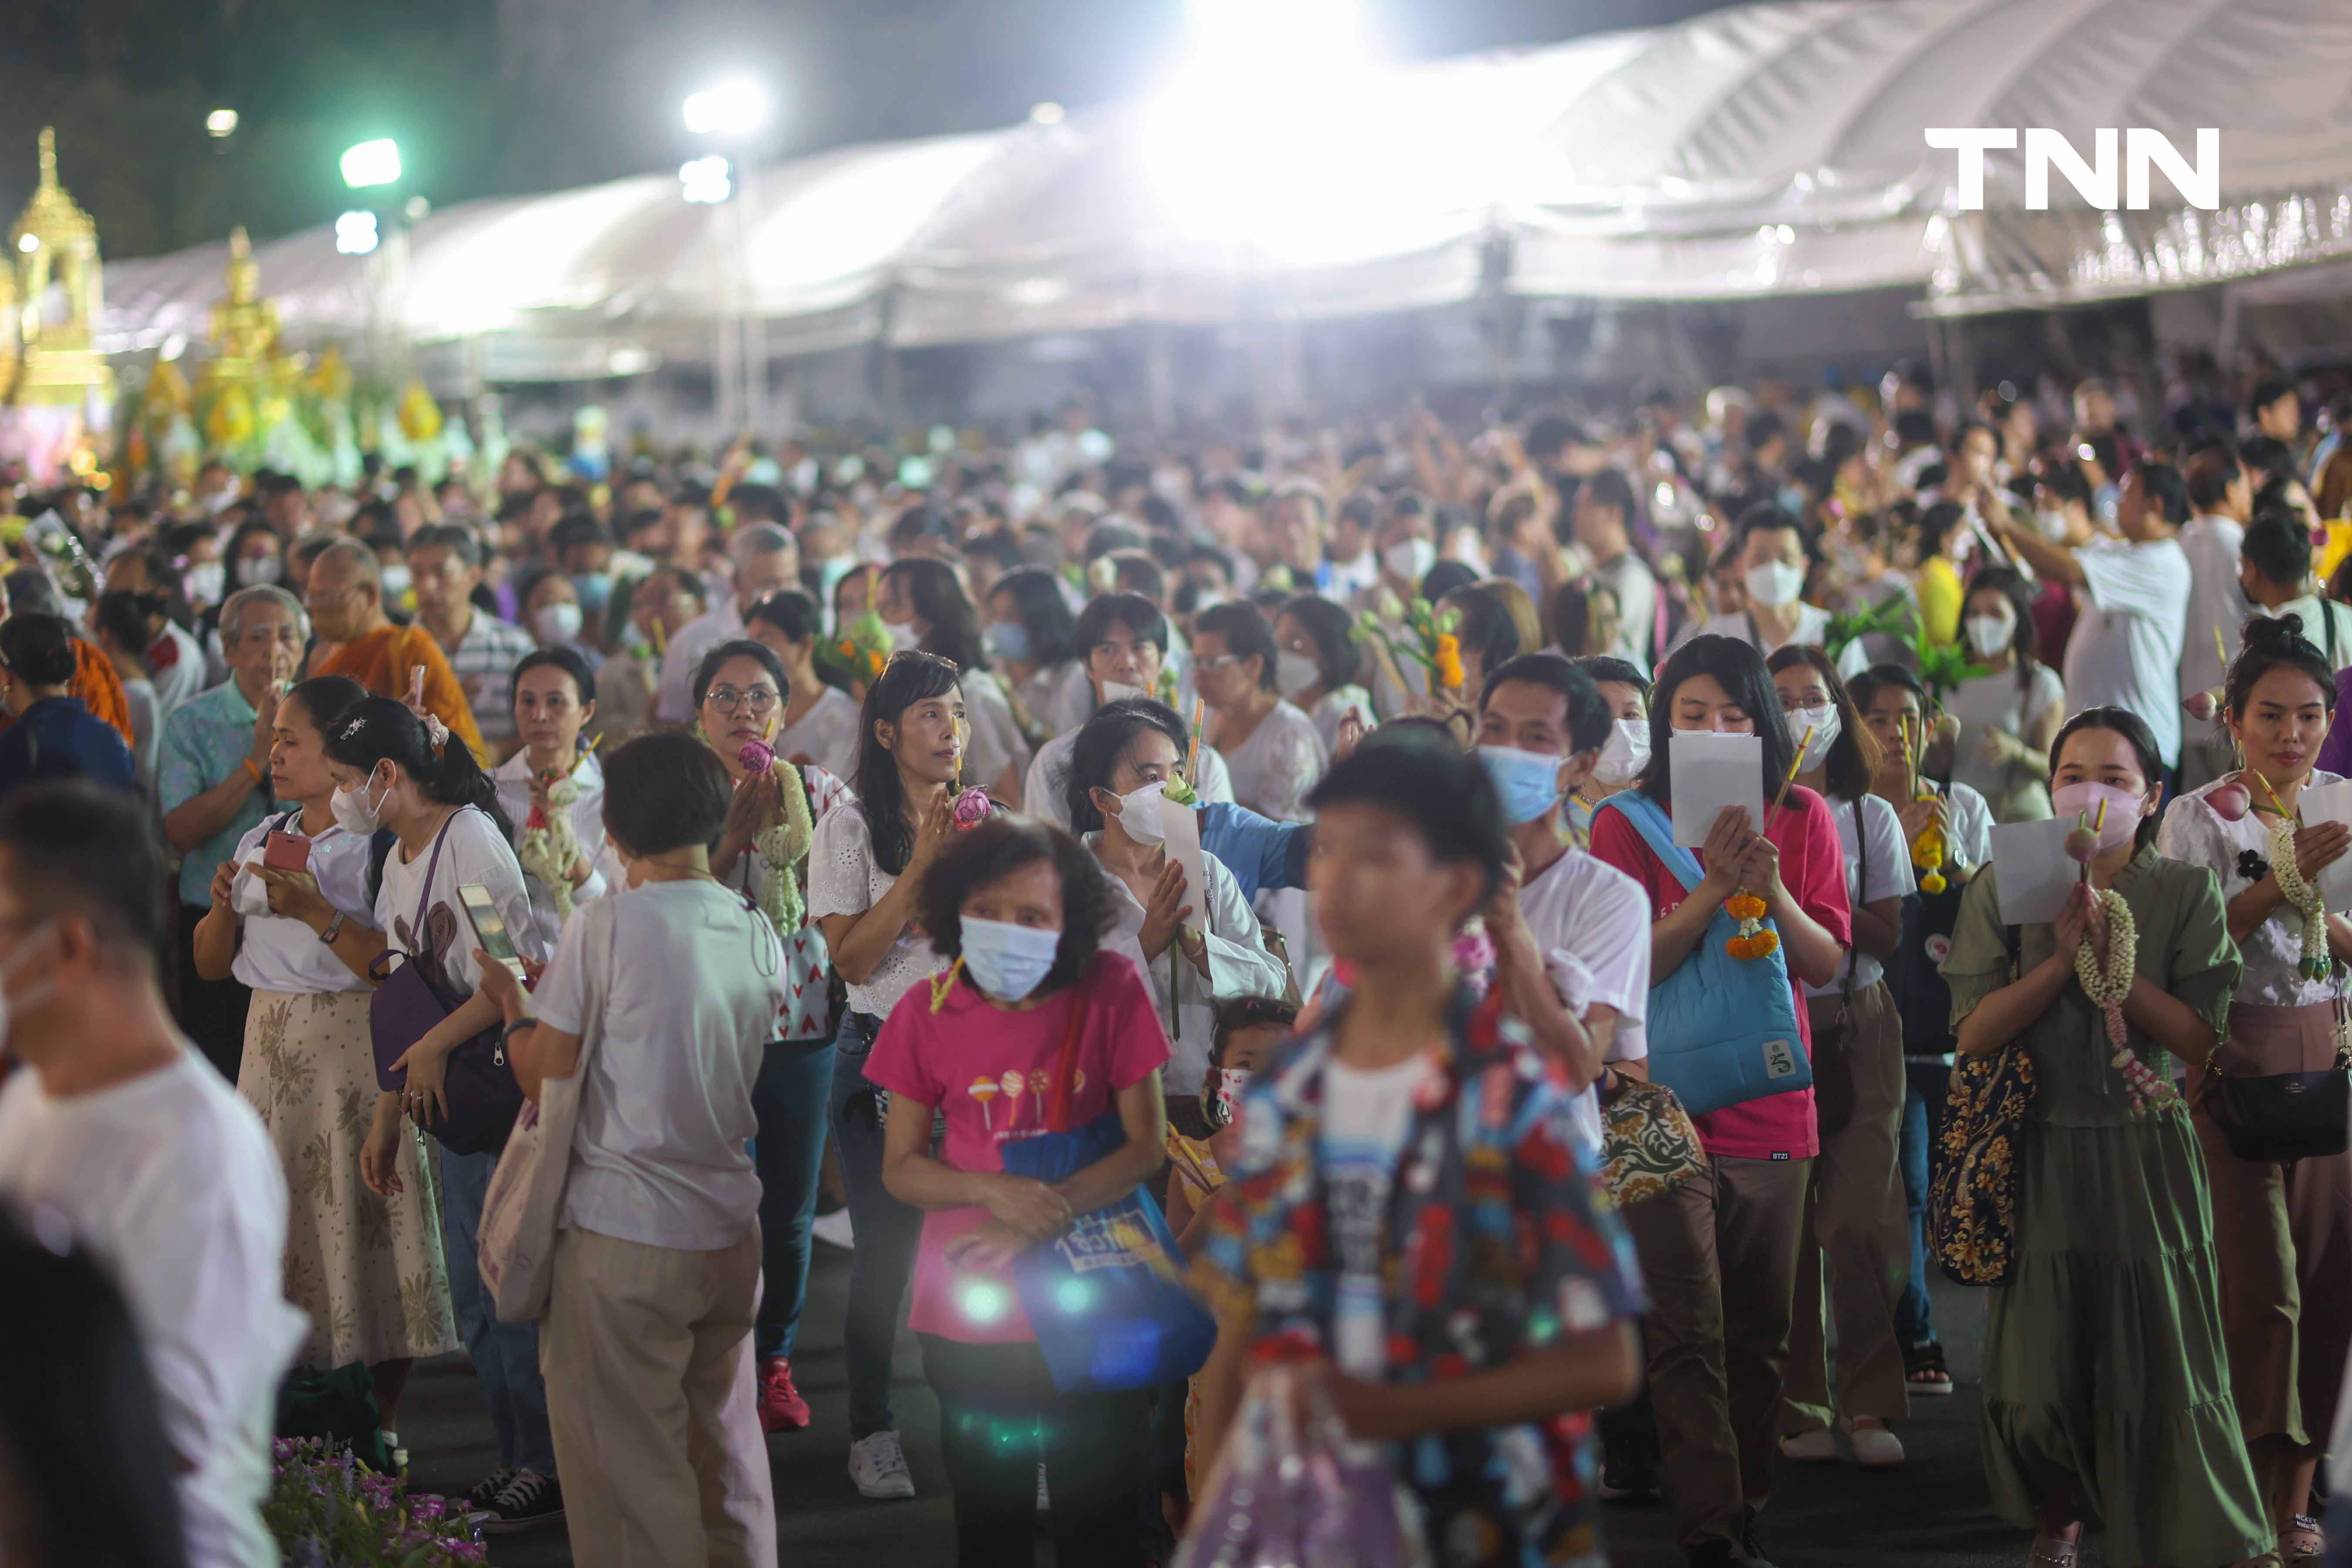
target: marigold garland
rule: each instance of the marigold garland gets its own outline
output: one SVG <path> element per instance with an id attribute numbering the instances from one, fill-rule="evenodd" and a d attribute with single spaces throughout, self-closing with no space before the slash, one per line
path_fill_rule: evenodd
<path id="1" fill-rule="evenodd" d="M 2131 909 L 2119 894 L 2109 889 L 2095 894 L 2108 924 L 2107 960 L 2103 971 L 2090 941 L 2082 942 L 2073 955 L 2076 976 L 2085 994 L 2102 1010 L 2107 1041 L 2115 1048 L 2109 1061 L 2124 1079 L 2132 1109 L 2137 1115 L 2177 1102 L 2178 1091 L 2140 1060 L 2128 1043 L 2121 1005 L 2136 974 L 2137 932 Z"/>

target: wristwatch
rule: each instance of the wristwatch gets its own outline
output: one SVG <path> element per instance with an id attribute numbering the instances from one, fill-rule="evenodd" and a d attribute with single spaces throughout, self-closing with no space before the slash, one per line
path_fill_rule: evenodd
<path id="1" fill-rule="evenodd" d="M 345 916 L 342 911 L 337 910 L 332 913 L 331 920 L 320 934 L 319 939 L 321 944 L 331 946 L 337 939 L 342 927 Z"/>

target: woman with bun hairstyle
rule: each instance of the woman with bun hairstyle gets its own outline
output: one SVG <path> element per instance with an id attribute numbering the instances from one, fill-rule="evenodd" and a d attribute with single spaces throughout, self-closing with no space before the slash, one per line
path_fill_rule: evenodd
<path id="1" fill-rule="evenodd" d="M 131 792 L 138 788 L 134 760 L 120 731 L 99 719 L 72 690 L 79 666 L 71 626 L 58 616 L 29 614 L 13 616 L 0 626 L 0 700 L 16 721 L 0 738 L 0 795 L 31 781 L 85 777 Z"/>
<path id="2" fill-rule="evenodd" d="M 2280 864 L 2281 812 L 2294 813 L 2305 788 L 2342 782 L 2314 764 L 2337 706 L 2334 672 L 2321 649 L 2303 636 L 2300 616 L 2247 620 L 2241 652 L 2226 672 L 2221 726 L 2239 758 L 2238 770 L 2169 805 L 2157 843 L 2160 853 L 2208 868 L 2221 886 L 2229 931 L 2242 955 L 2243 973 L 2229 1008 L 2227 1031 L 2209 1064 L 2189 1067 L 2188 1099 L 2210 1189 L 2222 1328 L 2237 1413 L 2281 1555 L 2289 1565 L 2316 1562 L 2323 1550 L 2317 1521 L 2305 1513 L 2314 1474 L 2334 1423 L 2342 1370 L 2352 1345 L 2352 1152 L 2285 1160 L 2241 1158 L 2216 1117 L 2213 1078 L 2327 1072 L 2345 1040 L 2337 1022 L 2347 987 L 2333 963 L 2352 956 L 2352 925 L 2335 914 L 2316 934 L 2305 927 L 2318 878 L 2352 847 L 2352 829 L 2334 821 L 2288 828 L 2294 865 Z"/>
<path id="3" fill-rule="evenodd" d="M 114 590 L 100 595 L 91 608 L 90 626 L 99 648 L 120 679 L 132 723 L 131 741 L 138 786 L 152 798 L 163 718 L 147 654 L 169 605 L 164 596 Z"/>

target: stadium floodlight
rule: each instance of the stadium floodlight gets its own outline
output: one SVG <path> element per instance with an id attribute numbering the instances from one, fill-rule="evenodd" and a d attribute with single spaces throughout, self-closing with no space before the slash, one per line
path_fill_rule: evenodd
<path id="1" fill-rule="evenodd" d="M 716 205 L 727 202 L 732 191 L 732 170 L 729 160 L 720 155 L 711 154 L 684 163 L 679 170 L 683 198 L 691 205 Z"/>
<path id="2" fill-rule="evenodd" d="M 689 95 L 683 105 L 684 126 L 693 133 L 738 140 L 755 132 L 766 123 L 770 107 L 767 92 L 757 83 L 747 79 L 734 79 Z"/>
<path id="3" fill-rule="evenodd" d="M 377 216 L 372 210 L 346 211 L 338 216 L 335 226 L 336 250 L 342 255 L 369 255 L 378 247 L 380 237 Z"/>
<path id="4" fill-rule="evenodd" d="M 340 164 L 341 175 L 347 186 L 354 190 L 395 184 L 402 178 L 403 167 L 396 142 L 385 137 L 355 144 L 341 154 Z"/>
<path id="5" fill-rule="evenodd" d="M 237 110 L 224 108 L 213 110 L 205 117 L 205 129 L 208 135 L 215 139 L 223 139 L 233 135 L 238 127 L 239 116 Z"/>

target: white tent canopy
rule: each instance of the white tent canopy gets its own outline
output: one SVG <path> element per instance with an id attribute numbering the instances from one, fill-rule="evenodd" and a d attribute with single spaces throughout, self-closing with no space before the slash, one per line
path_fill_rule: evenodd
<path id="1" fill-rule="evenodd" d="M 1682 24 L 1384 70 L 1297 75 L 1297 93 L 1199 90 L 1190 99 L 1075 113 L 1060 124 L 847 148 L 762 169 L 732 210 L 685 205 L 671 177 L 644 176 L 550 195 L 466 202 L 415 226 L 402 328 L 413 343 L 470 342 L 490 378 L 609 374 L 708 352 L 712 320 L 745 309 L 765 321 L 770 350 L 789 354 L 871 341 L 917 346 L 1129 325 L 1345 316 L 1461 302 L 1496 288 L 1528 296 L 1724 300 L 1888 287 L 1919 288 L 1937 313 L 1964 313 L 2226 280 L 2352 252 L 2352 6 L 2340 0 L 1799 0 L 1717 11 Z M 2049 212 L 2026 212 L 2020 156 L 1990 157 L 1985 212 L 1956 211 L 1957 155 L 1926 147 L 1927 126 L 2053 127 L 2088 157 L 2095 128 L 2152 127 L 2191 156 L 2200 126 L 2221 126 L 2221 211 L 2188 210 L 2159 175 L 2153 211 L 2107 215 L 2088 208 L 2061 176 Z M 109 267 L 105 346 L 126 353 L 196 336 L 223 284 L 225 245 Z M 337 255 L 324 227 L 259 247 L 263 279 L 296 342 L 354 336 L 369 324 L 368 261 Z"/>

